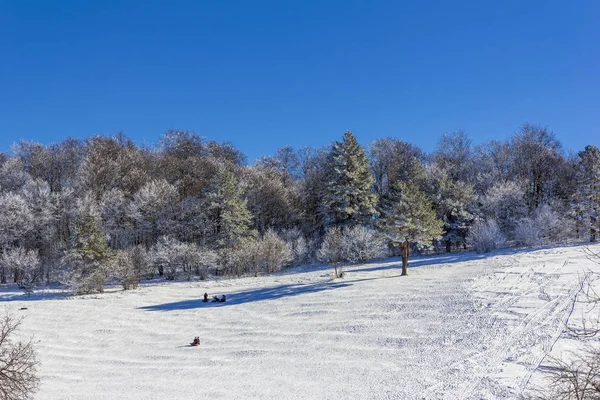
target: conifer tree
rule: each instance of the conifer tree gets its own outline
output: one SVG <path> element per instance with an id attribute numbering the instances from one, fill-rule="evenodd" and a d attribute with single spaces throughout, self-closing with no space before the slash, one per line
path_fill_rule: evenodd
<path id="1" fill-rule="evenodd" d="M 103 292 L 105 282 L 107 278 L 112 254 L 109 248 L 106 235 L 101 229 L 100 215 L 91 196 L 87 195 L 80 201 L 78 215 L 75 223 L 74 236 L 72 240 L 71 249 L 68 253 L 65 260 L 70 269 L 70 283 L 76 294 L 82 294 L 96 292 Z"/>
<path id="2" fill-rule="evenodd" d="M 357 141 L 356 137 L 350 131 L 346 131 L 341 142 L 336 142 L 333 146 L 329 155 L 329 183 L 325 200 L 325 204 L 330 225 L 343 227 L 369 223 L 376 212 L 376 197 L 372 190 L 374 180 L 371 173 L 368 159 L 363 149 Z"/>
<path id="3" fill-rule="evenodd" d="M 247 200 L 242 197 L 243 193 L 242 189 L 238 184 L 235 174 L 227 166 L 222 166 L 219 171 L 216 177 L 212 188 L 208 195 L 208 208 L 211 218 L 214 222 L 214 230 L 216 237 L 217 244 L 222 248 L 231 248 L 235 246 L 239 240 L 256 235 L 255 231 L 250 230 L 252 216 L 247 207 Z"/>
<path id="4" fill-rule="evenodd" d="M 443 222 L 436 217 L 436 213 L 431 202 L 426 195 L 415 187 L 402 181 L 397 181 L 387 195 L 383 198 L 382 203 L 380 226 L 393 245 L 401 245 L 402 265 L 402 275 L 407 275 L 407 269 L 411 243 L 422 245 L 430 245 L 433 239 L 440 239 L 443 232 L 442 226 Z"/>

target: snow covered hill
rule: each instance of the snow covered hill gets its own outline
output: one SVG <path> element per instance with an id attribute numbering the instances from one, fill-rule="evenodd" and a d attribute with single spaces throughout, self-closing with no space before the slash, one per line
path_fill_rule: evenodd
<path id="1" fill-rule="evenodd" d="M 599 267 L 587 259 L 581 246 L 498 252 L 490 255 L 467 254 L 414 258 L 407 277 L 399 277 L 400 260 L 348 267 L 344 279 L 331 280 L 330 268 L 298 268 L 273 276 L 201 282 L 149 283 L 132 292 L 114 291 L 95 296 L 63 297 L 47 292 L 27 298 L 15 289 L 1 291 L 0 300 L 13 314 L 26 316 L 20 333 L 34 336 L 41 363 L 42 386 L 35 399 L 59 400 L 152 399 L 514 399 L 525 390 L 538 364 L 556 342 L 572 309 L 572 300 L 578 286 L 578 271 Z M 204 303 L 200 300 L 206 291 L 209 296 L 227 294 L 227 303 Z M 200 336 L 201 347 L 189 347 L 194 336 Z"/>

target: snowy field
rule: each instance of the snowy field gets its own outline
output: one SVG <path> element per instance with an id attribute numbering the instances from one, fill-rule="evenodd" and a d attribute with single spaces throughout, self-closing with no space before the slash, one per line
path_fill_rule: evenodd
<path id="1" fill-rule="evenodd" d="M 516 399 L 527 387 L 545 354 L 552 349 L 572 311 L 572 299 L 578 287 L 578 271 L 599 267 L 586 258 L 583 246 L 507 251 L 484 256 L 471 254 L 413 258 L 408 277 L 399 277 L 399 260 L 348 267 L 346 277 L 332 282 L 330 268 L 298 268 L 273 276 L 201 282 L 149 283 L 132 292 L 113 291 L 99 295 L 67 298 L 48 292 L 26 298 L 19 290 L 5 289 L 0 294 L 0 300 L 15 316 L 26 316 L 20 333 L 34 337 L 41 362 L 41 387 L 36 400 L 162 399 Z M 202 303 L 201 298 L 205 291 L 211 296 L 227 294 L 227 303 Z M 188 343 L 199 334 L 202 347 L 189 347 Z"/>

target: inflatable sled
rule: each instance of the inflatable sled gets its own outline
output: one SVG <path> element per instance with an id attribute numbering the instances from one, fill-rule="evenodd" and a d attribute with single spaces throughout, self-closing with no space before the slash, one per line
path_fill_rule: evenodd
<path id="1" fill-rule="evenodd" d="M 195 343 L 190 343 L 190 346 L 193 347 L 199 347 L 200 345 L 200 343 L 194 344 Z"/>

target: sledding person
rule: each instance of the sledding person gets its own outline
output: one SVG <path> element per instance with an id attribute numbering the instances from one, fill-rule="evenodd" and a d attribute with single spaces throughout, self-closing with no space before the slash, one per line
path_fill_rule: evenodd
<path id="1" fill-rule="evenodd" d="M 222 295 L 222 299 L 221 297 L 220 302 L 226 302 L 226 296 L 224 295 Z"/>
<path id="2" fill-rule="evenodd" d="M 200 345 L 200 341 L 199 337 L 195 337 L 192 343 L 193 346 L 198 346 Z"/>
<path id="3" fill-rule="evenodd" d="M 208 295 L 205 291 L 204 295 L 203 302 L 208 302 Z"/>
<path id="4" fill-rule="evenodd" d="M 213 296 L 212 301 L 213 302 L 220 302 L 220 298 L 219 300 L 218 296 Z"/>

